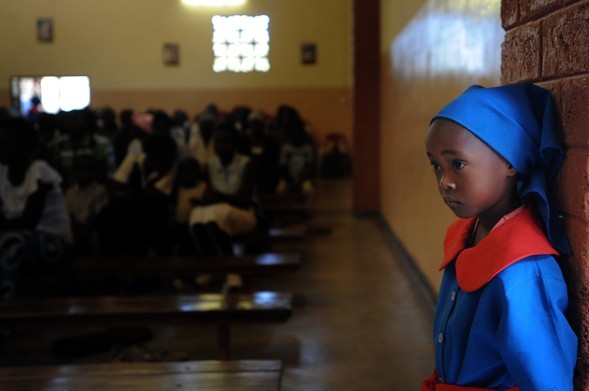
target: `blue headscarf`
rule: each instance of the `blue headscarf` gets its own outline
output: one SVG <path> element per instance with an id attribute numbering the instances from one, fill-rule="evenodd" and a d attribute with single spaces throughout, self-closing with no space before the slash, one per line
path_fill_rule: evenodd
<path id="1" fill-rule="evenodd" d="M 442 109 L 432 120 L 443 118 L 457 123 L 477 136 L 515 168 L 518 173 L 518 193 L 521 199 L 530 200 L 537 209 L 544 223 L 547 236 L 556 249 L 564 253 L 570 253 L 570 247 L 566 235 L 548 191 L 548 185 L 554 178 L 564 158 L 564 151 L 557 137 L 552 97 L 550 92 L 533 84 L 516 84 L 489 88 L 474 85 Z"/>

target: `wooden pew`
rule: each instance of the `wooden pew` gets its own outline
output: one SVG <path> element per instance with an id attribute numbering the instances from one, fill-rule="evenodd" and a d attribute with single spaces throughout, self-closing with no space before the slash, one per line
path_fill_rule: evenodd
<path id="1" fill-rule="evenodd" d="M 84 258 L 74 259 L 60 267 L 54 268 L 54 272 L 67 276 L 77 276 L 85 274 L 100 274 L 121 277 L 166 276 L 192 276 L 202 273 L 236 273 L 248 275 L 273 271 L 293 271 L 300 267 L 301 255 L 292 253 L 262 253 L 264 254 L 223 257 L 127 257 L 99 258 Z"/>
<path id="2" fill-rule="evenodd" d="M 274 193 L 256 194 L 258 205 L 263 215 L 267 218 L 269 226 L 275 226 L 282 227 L 294 223 L 299 223 L 308 221 L 312 216 L 312 212 L 308 204 L 309 197 L 305 194 L 294 194 L 286 193 L 282 194 Z"/>
<path id="3" fill-rule="evenodd" d="M 125 390 L 150 391 L 174 390 L 227 391 L 245 390 L 268 391 L 276 391 L 280 389 L 282 370 L 282 362 L 273 360 L 241 360 L 239 361 L 201 361 L 142 363 L 116 363 L 51 366 L 5 367 L 0 368 L 0 389 L 4 391 L 30 390 L 41 391 L 121 391 Z"/>
<path id="4" fill-rule="evenodd" d="M 329 235 L 332 231 L 332 227 L 316 222 L 310 221 L 302 224 L 294 224 L 283 226 L 272 226 L 262 231 L 256 231 L 244 234 L 235 238 L 235 241 L 242 244 L 245 248 L 249 248 L 257 252 L 265 252 L 274 251 L 274 244 L 287 243 L 299 243 L 303 241 L 312 239 L 323 236 Z"/>
<path id="5" fill-rule="evenodd" d="M 15 329 L 41 327 L 45 328 L 76 325 L 98 325 L 109 327 L 160 325 L 176 325 L 196 323 L 208 323 L 217 325 L 218 341 L 218 358 L 226 361 L 230 356 L 230 325 L 242 323 L 285 323 L 292 315 L 292 294 L 263 291 L 250 294 L 221 294 L 167 295 L 113 296 L 85 297 L 21 298 L 0 301 L 0 325 L 7 329 Z"/>
<path id="6" fill-rule="evenodd" d="M 103 294 L 127 293 L 135 280 L 143 278 L 180 277 L 193 277 L 197 275 L 210 273 L 219 274 L 236 273 L 241 275 L 249 282 L 249 277 L 256 275 L 297 270 L 301 264 L 301 255 L 296 253 L 263 253 L 254 255 L 219 257 L 190 257 L 122 256 L 102 258 L 96 257 L 85 257 L 73 258 L 60 265 L 49 264 L 45 267 L 39 267 L 22 275 L 18 286 L 21 293 L 28 296 L 55 295 Z M 252 290 L 251 286 L 246 284 L 243 290 Z"/>

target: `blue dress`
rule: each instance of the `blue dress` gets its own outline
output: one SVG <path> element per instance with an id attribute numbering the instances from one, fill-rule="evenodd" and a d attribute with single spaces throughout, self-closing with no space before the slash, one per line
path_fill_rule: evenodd
<path id="1" fill-rule="evenodd" d="M 573 374 L 577 353 L 577 339 L 565 316 L 568 306 L 567 287 L 555 258 L 555 253 L 529 208 L 525 210 L 494 230 L 474 247 L 465 248 L 466 240 L 474 219 L 460 220 L 449 228 L 445 243 L 444 273 L 439 294 L 434 326 L 435 361 L 439 382 L 457 385 L 499 389 L 517 386 L 522 390 L 573 390 Z"/>

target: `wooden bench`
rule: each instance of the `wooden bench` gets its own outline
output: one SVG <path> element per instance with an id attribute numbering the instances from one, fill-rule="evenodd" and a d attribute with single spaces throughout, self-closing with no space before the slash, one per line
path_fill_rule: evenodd
<path id="1" fill-rule="evenodd" d="M 257 203 L 263 207 L 268 206 L 296 206 L 303 205 L 307 204 L 309 198 L 307 194 L 301 193 L 257 193 L 256 196 Z"/>
<path id="2" fill-rule="evenodd" d="M 149 391 L 175 390 L 226 391 L 244 390 L 275 391 L 280 389 L 282 373 L 282 362 L 274 360 L 242 360 L 238 361 L 197 361 L 146 363 L 114 363 L 50 366 L 4 367 L 0 368 L 0 389 L 4 391 L 17 390 L 56 391 L 115 391 L 126 390 Z"/>
<path id="3" fill-rule="evenodd" d="M 272 226 L 263 231 L 256 231 L 242 235 L 236 238 L 236 242 L 241 242 L 247 247 L 253 248 L 257 251 L 261 252 L 268 251 L 273 251 L 273 245 L 281 243 L 296 243 L 322 236 L 329 235 L 333 229 L 329 226 L 316 222 L 312 221 L 300 224 L 294 224 L 283 226 Z"/>
<path id="4" fill-rule="evenodd" d="M 78 325 L 98 325 L 108 327 L 118 327 L 136 325 L 178 325 L 196 323 L 208 323 L 217 325 L 218 341 L 218 358 L 226 361 L 230 356 L 230 325 L 242 323 L 285 323 L 292 315 L 292 294 L 263 291 L 250 294 L 220 294 L 168 295 L 114 296 L 86 297 L 71 298 L 65 297 L 8 299 L 0 302 L 0 325 L 7 329 L 15 329 L 41 327 L 45 328 Z"/>
<path id="5" fill-rule="evenodd" d="M 288 194 L 290 193 L 280 194 L 273 193 L 271 194 L 257 194 L 258 207 L 267 220 L 269 225 L 274 226 L 284 226 L 293 223 L 299 223 L 308 221 L 312 216 L 312 211 L 308 203 L 309 199 L 307 195 L 303 194 Z"/>
<path id="6" fill-rule="evenodd" d="M 84 257 L 74 258 L 63 264 L 57 265 L 51 264 L 44 268 L 40 267 L 22 276 L 19 284 L 21 292 L 29 296 L 50 295 L 73 295 L 86 294 L 92 291 L 96 294 L 121 293 L 128 292 L 128 282 L 143 278 L 179 277 L 193 277 L 199 274 L 213 273 L 218 274 L 236 273 L 246 277 L 256 275 L 297 270 L 301 264 L 301 255 L 294 253 L 264 253 L 256 255 L 251 255 L 220 257 L 189 257 L 123 256 L 99 258 L 95 257 L 90 258 Z M 251 290 L 251 286 L 246 284 L 244 290 Z M 249 277 L 244 280 L 249 281 Z"/>
<path id="7" fill-rule="evenodd" d="M 293 271 L 300 267 L 301 255 L 292 253 L 263 253 L 265 254 L 222 257 L 124 257 L 102 258 L 84 258 L 74 259 L 60 267 L 55 268 L 57 273 L 75 276 L 83 274 L 101 274 L 117 276 L 192 276 L 202 273 L 228 273 L 251 274 L 275 271 Z"/>

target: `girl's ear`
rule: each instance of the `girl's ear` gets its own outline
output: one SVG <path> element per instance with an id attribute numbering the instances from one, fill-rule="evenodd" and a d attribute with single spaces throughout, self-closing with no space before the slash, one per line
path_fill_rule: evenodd
<path id="1" fill-rule="evenodd" d="M 511 164 L 507 163 L 507 168 L 509 172 L 510 176 L 516 176 L 518 174 L 517 171 Z"/>

